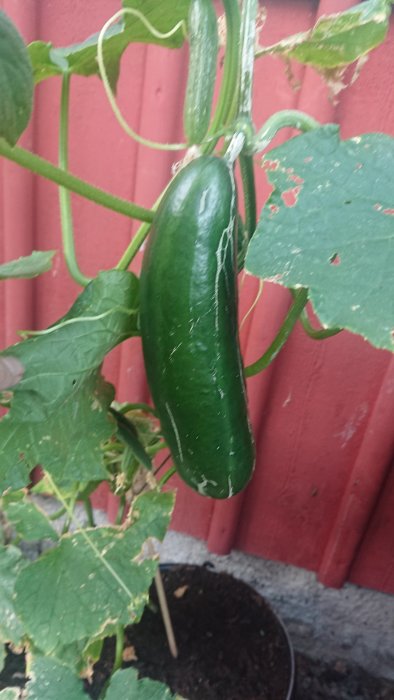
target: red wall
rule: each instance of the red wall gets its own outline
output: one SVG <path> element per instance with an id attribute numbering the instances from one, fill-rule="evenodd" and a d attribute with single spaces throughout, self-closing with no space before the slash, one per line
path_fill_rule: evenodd
<path id="1" fill-rule="evenodd" d="M 320 343 L 309 339 L 297 327 L 285 348 L 268 370 L 248 381 L 251 414 L 259 454 L 254 479 L 245 494 L 222 503 L 200 497 L 179 483 L 173 528 L 207 539 L 212 550 L 225 553 L 230 547 L 315 570 L 324 584 L 338 586 L 346 580 L 394 593 L 393 512 L 394 476 L 390 468 L 393 454 L 394 362 L 388 352 L 375 350 L 359 337 L 345 333 Z M 302 87 L 296 91 L 289 85 L 283 63 L 277 58 L 263 58 L 256 67 L 254 120 L 258 126 L 275 110 L 292 107 L 305 110 L 323 122 L 339 121 L 344 138 L 373 130 L 394 134 L 394 92 L 391 85 L 394 66 L 394 32 L 387 43 L 373 52 L 355 84 L 343 92 L 335 106 L 329 101 L 324 81 L 310 69 L 294 65 L 294 75 Z M 174 156 L 139 147 L 120 130 L 105 99 L 99 80 L 74 77 L 72 84 L 70 170 L 97 185 L 149 207 L 169 178 Z M 182 100 L 187 70 L 187 52 L 135 45 L 126 51 L 118 93 L 120 104 L 129 122 L 142 134 L 164 142 L 182 139 Z M 10 259 L 37 249 L 60 248 L 59 212 L 56 187 L 0 160 L 0 217 L 2 260 Z M 65 45 L 95 32 L 119 6 L 118 0 L 39 0 L 0 0 L 0 6 L 13 18 L 28 41 L 37 38 Z M 57 255 L 53 271 L 32 282 L 5 282 L 0 289 L 0 301 L 3 319 L 1 346 L 14 341 L 16 328 L 44 327 L 63 314 L 79 290 L 67 276 L 61 253 Z M 73 196 L 77 252 L 83 271 L 90 276 L 117 261 L 135 229 L 129 220 Z M 267 44 L 312 25 L 316 15 L 343 9 L 354 4 L 345 0 L 270 0 L 265 3 L 269 14 L 261 40 Z M 242 327 L 242 342 L 246 364 L 257 358 L 273 337 L 290 303 L 287 291 L 267 284 L 260 301 Z M 57 155 L 57 115 L 61 84 L 54 77 L 38 87 L 33 123 L 21 142 L 55 163 Z M 139 340 L 134 338 L 113 353 L 104 366 L 107 377 L 117 385 L 119 400 L 147 400 Z M 256 294 L 257 281 L 244 275 L 241 279 L 240 319 L 244 317 Z M 262 170 L 257 173 L 260 207 L 268 191 Z"/>

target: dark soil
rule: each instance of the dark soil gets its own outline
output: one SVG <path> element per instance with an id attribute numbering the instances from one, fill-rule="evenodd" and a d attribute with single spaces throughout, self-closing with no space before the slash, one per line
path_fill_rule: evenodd
<path id="1" fill-rule="evenodd" d="M 268 606 L 249 586 L 225 574 L 220 574 L 198 567 L 198 578 L 195 567 L 178 567 L 164 571 L 163 575 L 179 650 L 179 658 L 175 662 L 169 653 L 154 590 L 151 605 L 145 612 L 141 624 L 128 628 L 126 638 L 126 657 L 136 656 L 137 660 L 125 662 L 124 666 L 135 666 L 141 675 L 166 682 L 172 689 L 190 700 L 286 700 L 291 669 L 291 661 L 284 632 Z M 296 654 L 297 690 L 292 700 L 394 700 L 394 684 L 371 677 L 364 670 L 346 663 L 340 659 L 332 665 Z M 87 688 L 90 698 L 97 700 L 112 666 L 114 646 L 113 640 L 107 640 L 102 658 L 95 668 L 93 685 Z M 0 675 L 0 690 L 9 685 L 24 686 L 24 658 L 9 653 L 5 669 Z"/>
<path id="2" fill-rule="evenodd" d="M 174 660 L 170 655 L 164 636 L 163 627 L 156 597 L 152 593 L 152 609 L 147 609 L 140 624 L 128 629 L 128 644 L 134 648 L 137 659 L 133 664 L 142 675 L 164 681 L 170 688 L 189 700 L 283 700 L 287 699 L 291 672 L 291 659 L 285 633 L 271 610 L 262 598 L 249 586 L 227 574 L 215 573 L 203 567 L 178 566 L 162 572 L 179 651 L 178 659 Z"/>

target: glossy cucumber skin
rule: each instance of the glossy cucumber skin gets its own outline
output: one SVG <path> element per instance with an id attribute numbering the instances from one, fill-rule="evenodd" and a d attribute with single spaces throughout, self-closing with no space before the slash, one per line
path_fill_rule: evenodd
<path id="1" fill-rule="evenodd" d="M 144 357 L 150 391 L 160 419 L 163 433 L 180 476 L 199 493 L 216 498 L 228 498 L 243 489 L 251 477 L 254 464 L 254 444 L 248 417 L 243 368 L 239 345 L 237 318 L 236 241 L 234 226 L 236 219 L 236 194 L 233 172 L 224 160 L 213 156 L 202 156 L 185 167 L 171 183 L 162 200 L 153 223 L 143 262 L 140 289 L 140 318 Z"/>
<path id="2" fill-rule="evenodd" d="M 215 83 L 218 49 L 218 40 L 217 19 L 212 0 L 191 0 L 188 20 L 189 42 L 189 67 L 184 107 L 184 129 L 188 144 L 200 144 L 208 131 Z"/>

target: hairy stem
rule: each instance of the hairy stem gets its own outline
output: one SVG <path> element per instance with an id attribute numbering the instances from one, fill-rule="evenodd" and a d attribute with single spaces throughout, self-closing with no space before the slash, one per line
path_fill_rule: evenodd
<path id="1" fill-rule="evenodd" d="M 262 151 L 269 145 L 278 132 L 283 128 L 293 128 L 298 130 L 304 132 L 318 128 L 321 124 L 310 116 L 303 112 L 298 110 L 282 110 L 271 116 L 263 125 L 254 138 L 253 143 L 250 144 L 250 153 L 256 153 Z"/>
<path id="2" fill-rule="evenodd" d="M 117 197 L 99 188 L 94 186 L 64 170 L 55 166 L 44 158 L 34 154 L 27 150 L 16 146 L 12 147 L 3 139 L 0 138 L 0 155 L 18 164 L 34 173 L 42 176 L 49 180 L 78 194 L 85 198 L 113 211 L 120 213 L 131 218 L 135 218 L 141 221 L 152 222 L 154 214 L 151 210 L 146 209 L 126 200 Z"/>
<path id="3" fill-rule="evenodd" d="M 283 347 L 308 300 L 308 290 L 303 288 L 294 292 L 294 301 L 276 337 L 264 354 L 255 362 L 245 368 L 245 376 L 249 377 L 253 376 L 266 368 L 275 358 Z"/>
<path id="4" fill-rule="evenodd" d="M 84 287 L 89 283 L 90 279 L 83 274 L 78 265 L 76 258 L 71 203 L 70 191 L 63 187 L 59 187 L 59 196 L 63 249 L 65 261 L 69 272 L 71 276 L 77 283 Z M 68 171 L 68 136 L 69 114 L 70 74 L 64 73 L 62 80 L 61 104 L 60 115 L 59 142 L 59 166 L 63 171 Z"/>

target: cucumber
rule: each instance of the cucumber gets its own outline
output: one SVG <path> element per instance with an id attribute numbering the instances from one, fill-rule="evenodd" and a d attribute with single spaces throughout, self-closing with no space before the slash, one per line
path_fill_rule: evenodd
<path id="1" fill-rule="evenodd" d="M 188 21 L 189 47 L 189 66 L 184 108 L 184 129 L 188 144 L 200 144 L 208 131 L 215 83 L 218 48 L 218 40 L 217 19 L 212 0 L 191 0 Z"/>
<path id="2" fill-rule="evenodd" d="M 216 498 L 228 498 L 243 489 L 250 479 L 254 464 L 254 444 L 248 417 L 243 368 L 239 344 L 237 317 L 236 240 L 234 227 L 237 220 L 235 183 L 232 168 L 223 159 L 213 156 L 201 156 L 182 169 L 169 186 L 156 213 L 143 261 L 140 288 L 140 319 L 144 358 L 150 391 L 160 419 L 164 437 L 171 451 L 175 467 L 184 481 L 201 494 Z"/>

